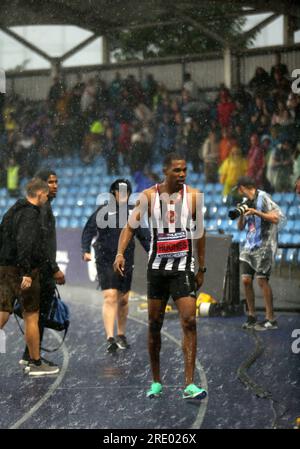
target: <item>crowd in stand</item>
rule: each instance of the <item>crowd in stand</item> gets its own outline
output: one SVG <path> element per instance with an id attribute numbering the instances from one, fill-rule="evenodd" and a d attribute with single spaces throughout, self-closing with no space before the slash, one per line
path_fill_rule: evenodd
<path id="1" fill-rule="evenodd" d="M 150 174 L 153 164 L 161 161 L 168 152 L 174 151 L 183 153 L 197 174 L 204 171 L 206 182 L 220 182 L 224 184 L 224 195 L 229 195 L 238 178 L 245 174 L 254 178 L 258 186 L 270 192 L 284 192 L 292 190 L 294 181 L 300 174 L 300 96 L 290 90 L 292 83 L 287 66 L 281 63 L 278 53 L 275 64 L 269 73 L 260 66 L 247 86 L 239 86 L 231 91 L 221 85 L 214 101 L 208 101 L 187 72 L 180 93 L 169 92 L 165 85 L 156 81 L 150 73 L 141 83 L 132 74 L 123 80 L 118 72 L 111 83 L 106 83 L 99 77 L 91 78 L 84 82 L 80 78 L 71 89 L 67 89 L 61 78 L 55 78 L 45 102 L 31 103 L 15 96 L 7 96 L 4 104 L 0 104 L 0 152 L 1 184 L 8 182 L 8 189 L 13 192 L 17 177 L 33 175 L 42 158 L 49 156 L 59 156 L 79 154 L 84 163 L 91 164 L 100 153 L 107 161 L 108 174 L 121 174 L 123 164 L 128 165 L 133 175 Z"/>

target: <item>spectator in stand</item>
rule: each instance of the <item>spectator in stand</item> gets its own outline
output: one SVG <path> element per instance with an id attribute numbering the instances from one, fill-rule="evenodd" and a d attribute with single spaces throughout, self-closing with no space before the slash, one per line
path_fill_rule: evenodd
<path id="1" fill-rule="evenodd" d="M 282 144 L 278 145 L 273 157 L 272 162 L 272 169 L 274 173 L 273 182 L 272 186 L 276 192 L 287 192 L 291 190 L 292 180 L 294 160 L 293 159 L 293 150 L 291 142 L 288 138 L 283 138 Z"/>
<path id="2" fill-rule="evenodd" d="M 57 111 L 57 105 L 58 101 L 62 98 L 66 91 L 66 89 L 65 85 L 63 81 L 59 76 L 55 76 L 53 79 L 53 84 L 50 88 L 48 96 L 48 103 L 50 115 L 53 117 L 53 116 Z"/>
<path id="3" fill-rule="evenodd" d="M 88 164 L 92 162 L 97 155 L 101 153 L 102 149 L 103 142 L 105 134 L 105 127 L 102 120 L 95 120 L 91 125 L 89 131 L 85 136 L 83 145 L 82 150 L 81 158 L 84 163 Z"/>
<path id="4" fill-rule="evenodd" d="M 270 77 L 266 71 L 261 67 L 257 67 L 255 71 L 255 75 L 254 76 L 250 81 L 248 85 L 251 90 L 256 94 L 260 93 L 261 94 L 263 95 L 269 91 L 271 85 L 271 81 Z"/>
<path id="5" fill-rule="evenodd" d="M 202 147 L 202 156 L 204 164 L 204 169 L 205 179 L 206 183 L 214 183 L 218 181 L 219 151 L 219 147 L 217 135 L 216 131 L 211 130 L 208 135 Z"/>
<path id="6" fill-rule="evenodd" d="M 157 153 L 160 155 L 165 155 L 170 152 L 171 152 L 175 145 L 175 136 L 176 136 L 174 127 L 170 125 L 170 119 L 169 115 L 165 113 L 163 116 L 163 121 L 159 124 L 156 137 Z"/>
<path id="7" fill-rule="evenodd" d="M 119 132 L 117 144 L 118 149 L 118 153 L 122 156 L 124 164 L 129 165 L 130 159 L 131 140 L 132 130 L 132 126 L 130 120 L 128 120 L 126 116 L 121 116 L 121 119 L 119 127 Z"/>
<path id="8" fill-rule="evenodd" d="M 287 126 L 292 124 L 293 123 L 293 119 L 290 114 L 288 108 L 286 107 L 284 102 L 279 100 L 277 104 L 276 108 L 273 114 L 271 123 L 272 125 L 276 125 Z"/>
<path id="9" fill-rule="evenodd" d="M 295 183 L 298 178 L 300 178 L 300 143 L 298 143 L 293 156 L 294 161 L 293 164 L 293 170 L 292 183 Z"/>
<path id="10" fill-rule="evenodd" d="M 261 122 L 261 117 L 266 117 L 267 121 L 268 122 L 269 122 L 270 116 L 266 103 L 262 95 L 259 94 L 255 96 L 255 103 L 252 110 L 251 114 L 251 118 L 252 132 L 254 131 L 256 126 L 258 126 Z"/>
<path id="11" fill-rule="evenodd" d="M 245 126 L 241 123 L 237 123 L 234 128 L 234 132 L 233 134 L 235 141 L 236 139 L 237 144 L 241 150 L 243 155 L 247 155 L 248 151 L 249 134 Z"/>
<path id="12" fill-rule="evenodd" d="M 224 184 L 223 195 L 226 197 L 231 194 L 233 187 L 235 187 L 239 178 L 246 175 L 247 169 L 248 164 L 246 158 L 243 157 L 241 150 L 238 146 L 233 146 L 230 151 L 230 154 L 226 160 L 222 164 L 219 170 L 220 182 L 222 184 Z"/>
<path id="13" fill-rule="evenodd" d="M 296 179 L 295 184 L 295 190 L 298 195 L 300 195 L 300 176 Z"/>
<path id="14" fill-rule="evenodd" d="M 108 175 L 117 174 L 119 173 L 118 160 L 118 156 L 116 143 L 114 135 L 113 129 L 110 125 L 105 131 L 105 138 L 103 144 L 103 156 L 105 157 L 107 165 L 107 171 Z"/>
<path id="15" fill-rule="evenodd" d="M 232 100 L 229 93 L 228 89 L 222 89 L 219 96 L 219 102 L 217 105 L 217 115 L 218 121 L 220 126 L 223 127 L 227 128 L 231 123 L 231 119 L 232 115 L 236 108 L 235 104 Z"/>
<path id="16" fill-rule="evenodd" d="M 274 78 L 272 82 L 271 96 L 276 99 L 279 100 L 285 101 L 291 89 L 289 80 L 283 76 L 282 75 L 279 71 L 275 70 L 274 74 Z"/>
<path id="17" fill-rule="evenodd" d="M 190 73 L 186 73 L 185 72 L 184 77 L 183 89 L 189 93 L 189 95 L 190 99 L 195 100 L 199 99 L 198 98 L 198 87 L 196 83 L 192 80 L 191 75 Z"/>
<path id="18" fill-rule="evenodd" d="M 18 197 L 19 195 L 19 176 L 20 166 L 19 166 L 14 158 L 10 158 L 7 168 L 7 188 L 8 192 L 11 197 Z"/>
<path id="19" fill-rule="evenodd" d="M 185 120 L 185 126 L 184 131 L 186 142 L 187 160 L 191 162 L 193 167 L 193 172 L 199 173 L 199 165 L 200 161 L 199 156 L 199 151 L 202 139 L 200 128 L 197 122 L 194 118 L 190 118 Z"/>
<path id="20" fill-rule="evenodd" d="M 258 188 L 262 188 L 264 185 L 264 179 L 265 161 L 263 148 L 261 147 L 259 142 L 259 138 L 257 134 L 253 134 L 250 139 L 250 148 L 248 154 L 248 165 L 247 176 L 253 179 Z"/>
<path id="21" fill-rule="evenodd" d="M 232 147 L 232 141 L 230 133 L 229 129 L 228 131 L 225 127 L 223 128 L 222 129 L 222 136 L 219 145 L 219 165 L 229 156 L 230 150 Z"/>
<path id="22" fill-rule="evenodd" d="M 136 124 L 133 129 L 133 132 L 131 136 L 131 140 L 130 159 L 129 163 L 132 174 L 137 171 L 142 171 L 146 165 L 149 160 L 150 156 L 150 148 L 148 144 L 141 125 L 140 124 Z"/>
<path id="23" fill-rule="evenodd" d="M 114 106 L 118 105 L 119 101 L 120 101 L 122 86 L 122 81 L 121 76 L 119 72 L 116 72 L 115 77 L 111 83 L 108 90 L 109 90 L 109 96 L 111 101 Z"/>
<path id="24" fill-rule="evenodd" d="M 152 110 L 153 110 L 154 104 L 153 100 L 157 92 L 158 86 L 157 82 L 154 79 L 153 75 L 151 74 L 147 74 L 146 78 L 144 81 L 142 85 L 144 93 L 144 99 L 146 106 Z"/>
<path id="25" fill-rule="evenodd" d="M 96 83 L 95 79 L 91 78 L 88 81 L 81 97 L 81 112 L 84 113 L 88 113 L 92 111 L 95 106 L 97 89 Z"/>
<path id="26" fill-rule="evenodd" d="M 282 77 L 288 77 L 289 73 L 287 66 L 287 65 L 282 63 L 281 60 L 281 54 L 280 52 L 276 52 L 275 55 L 275 65 L 272 66 L 270 74 L 272 80 L 276 79 L 274 77 L 275 72 L 279 73 Z"/>

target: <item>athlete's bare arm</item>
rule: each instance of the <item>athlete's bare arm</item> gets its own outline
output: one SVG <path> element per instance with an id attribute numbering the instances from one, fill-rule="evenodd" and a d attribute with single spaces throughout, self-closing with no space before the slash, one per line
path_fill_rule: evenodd
<path id="1" fill-rule="evenodd" d="M 202 209 L 204 205 L 201 195 L 203 195 L 199 190 L 188 186 L 188 193 L 192 193 L 192 212 L 193 218 L 196 222 L 197 233 L 199 233 L 199 237 L 196 238 L 196 246 L 199 268 L 203 268 L 205 265 L 205 244 L 206 242 L 203 215 L 203 211 Z M 199 269 L 195 276 L 195 279 L 198 290 L 202 286 L 204 279 L 204 273 Z"/>
<path id="2" fill-rule="evenodd" d="M 119 238 L 117 254 L 113 265 L 114 271 L 123 276 L 124 275 L 125 261 L 124 254 L 126 250 L 128 245 L 132 238 L 134 234 L 135 229 L 139 226 L 141 219 L 145 213 L 151 214 L 151 194 L 156 191 L 153 187 L 145 190 L 140 194 L 135 207 L 132 212 L 126 224 L 121 233 Z"/>

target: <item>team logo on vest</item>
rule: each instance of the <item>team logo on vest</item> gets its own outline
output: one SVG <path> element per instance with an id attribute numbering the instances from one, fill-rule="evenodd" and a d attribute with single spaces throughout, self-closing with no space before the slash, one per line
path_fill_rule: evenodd
<path id="1" fill-rule="evenodd" d="M 166 212 L 166 219 L 168 223 L 173 224 L 176 222 L 177 218 L 177 214 L 175 210 L 170 210 Z"/>

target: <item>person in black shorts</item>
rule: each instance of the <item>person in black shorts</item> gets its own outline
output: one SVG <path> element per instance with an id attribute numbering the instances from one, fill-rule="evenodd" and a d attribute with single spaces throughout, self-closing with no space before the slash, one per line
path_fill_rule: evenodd
<path id="1" fill-rule="evenodd" d="M 147 278 L 148 311 L 149 321 L 148 346 L 153 379 L 151 387 L 147 394 L 149 398 L 159 396 L 162 392 L 162 383 L 160 373 L 161 328 L 163 324 L 166 305 L 170 296 L 174 301 L 179 312 L 183 334 L 183 348 L 185 367 L 185 387 L 183 393 L 183 399 L 201 399 L 206 397 L 207 393 L 204 389 L 194 384 L 194 377 L 197 341 L 196 314 L 196 289 L 200 288 L 203 282 L 206 269 L 204 265 L 205 251 L 205 233 L 203 223 L 203 208 L 202 195 L 195 189 L 185 184 L 187 171 L 186 160 L 180 155 L 171 152 L 164 161 L 164 172 L 165 178 L 163 182 L 143 191 L 136 206 L 120 236 L 118 251 L 114 264 L 115 271 L 121 274 L 126 272 L 126 262 L 125 253 L 127 246 L 131 239 L 136 225 L 144 214 L 148 214 L 151 231 L 151 248 L 149 255 Z M 193 239 L 195 243 L 199 267 L 197 274 L 194 273 Z"/>
<path id="2" fill-rule="evenodd" d="M 96 264 L 98 276 L 99 284 L 103 292 L 104 299 L 102 313 L 107 339 L 107 352 L 114 352 L 118 349 L 128 349 L 129 345 L 125 336 L 128 311 L 128 305 L 129 293 L 131 286 L 134 263 L 134 254 L 135 244 L 134 239 L 131 240 L 125 254 L 126 262 L 126 269 L 123 277 L 113 271 L 113 262 L 117 253 L 118 242 L 121 231 L 128 218 L 128 215 L 133 208 L 128 202 L 132 189 L 130 182 L 125 179 L 118 179 L 111 185 L 110 192 L 112 195 L 109 201 L 97 209 L 88 220 L 84 228 L 82 235 L 82 246 L 83 260 L 87 262 L 91 261 L 91 244 L 93 239 L 98 236 L 94 244 Z M 149 252 L 150 235 L 149 230 L 140 228 L 136 230 L 136 236 L 146 251 Z M 114 339 L 114 333 L 115 321 L 117 324 L 117 335 Z M 126 220 L 123 224 L 122 219 Z"/>
<path id="3" fill-rule="evenodd" d="M 15 299 L 18 298 L 21 305 L 24 321 L 24 334 L 29 353 L 28 364 L 25 372 L 32 376 L 40 376 L 58 373 L 59 369 L 57 366 L 51 366 L 45 363 L 40 356 L 39 310 L 40 306 L 40 270 L 46 259 L 46 254 L 43 250 L 43 233 L 41 217 L 41 209 L 48 199 L 49 188 L 46 182 L 39 179 L 33 179 L 26 186 L 26 198 L 18 200 L 7 212 L 4 216 L 1 223 L 0 268 L 0 330 L 4 327 L 10 316 L 13 312 Z"/>

